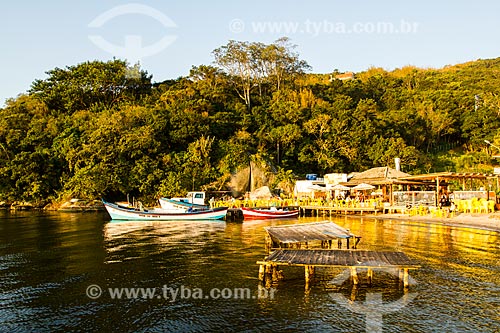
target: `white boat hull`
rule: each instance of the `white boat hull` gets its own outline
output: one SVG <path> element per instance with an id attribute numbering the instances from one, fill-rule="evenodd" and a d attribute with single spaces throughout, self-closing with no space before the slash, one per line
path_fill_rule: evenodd
<path id="1" fill-rule="evenodd" d="M 155 221 L 182 220 L 217 220 L 225 218 L 228 208 L 224 207 L 202 211 L 186 212 L 167 212 L 164 210 L 142 210 L 142 211 L 120 207 L 114 204 L 106 202 L 103 203 L 112 220 L 132 220 Z"/>

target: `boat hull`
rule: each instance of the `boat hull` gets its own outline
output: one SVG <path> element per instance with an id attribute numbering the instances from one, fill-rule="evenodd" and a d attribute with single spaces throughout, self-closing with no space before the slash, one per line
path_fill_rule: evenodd
<path id="1" fill-rule="evenodd" d="M 103 202 L 106 209 L 112 220 L 130 220 L 153 221 L 189 220 L 220 220 L 225 218 L 228 208 L 224 207 L 202 211 L 186 212 L 167 212 L 159 210 L 144 210 L 140 211 L 135 209 L 123 208 L 113 203 Z"/>
<path id="2" fill-rule="evenodd" d="M 244 220 L 253 219 L 266 219 L 289 218 L 297 218 L 300 211 L 296 210 L 284 211 L 278 210 L 256 209 L 242 207 L 241 209 L 243 213 Z"/>

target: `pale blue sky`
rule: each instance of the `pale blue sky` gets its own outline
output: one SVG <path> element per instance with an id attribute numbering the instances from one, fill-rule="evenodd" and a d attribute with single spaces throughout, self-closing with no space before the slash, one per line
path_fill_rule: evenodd
<path id="1" fill-rule="evenodd" d="M 232 39 L 269 43 L 286 34 L 295 45 L 301 57 L 311 65 L 314 73 L 327 73 L 337 69 L 341 71 L 363 71 L 371 66 L 382 67 L 389 70 L 407 65 L 435 68 L 482 58 L 500 57 L 500 1 L 490 0 L 460 1 L 437 0 L 429 1 L 318 0 L 304 1 L 285 0 L 221 1 L 126 1 L 112 0 L 60 1 L 2 1 L 0 15 L 1 70 L 0 83 L 0 107 L 6 99 L 26 91 L 35 79 L 45 78 L 45 72 L 56 67 L 61 68 L 90 60 L 107 60 L 121 57 L 117 49 L 124 46 L 126 36 L 143 46 L 153 45 L 165 38 L 165 42 L 148 53 L 133 54 L 128 47 L 124 52 L 132 58 L 140 58 L 142 67 L 152 75 L 155 82 L 187 75 L 192 65 L 212 64 L 212 51 Z M 105 51 L 103 45 L 92 41 L 88 36 L 97 36 L 113 47 Z M 96 24 L 90 23 L 109 10 L 115 10 Z"/>

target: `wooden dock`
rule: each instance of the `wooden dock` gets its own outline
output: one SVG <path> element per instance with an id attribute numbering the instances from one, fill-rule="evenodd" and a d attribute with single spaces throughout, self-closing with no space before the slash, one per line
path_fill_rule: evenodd
<path id="1" fill-rule="evenodd" d="M 316 267 L 332 267 L 349 268 L 353 285 L 359 284 L 359 278 L 357 273 L 357 269 L 367 269 L 368 284 L 371 285 L 374 269 L 385 270 L 393 269 L 399 271 L 399 277 L 402 281 L 405 289 L 409 287 L 409 270 L 421 267 L 416 265 L 402 252 L 373 251 L 355 250 L 310 249 L 306 250 L 300 249 L 281 249 L 273 252 L 263 260 L 256 263 L 259 265 L 259 280 L 265 282 L 270 279 L 272 282 L 276 282 L 283 276 L 278 269 L 279 266 L 303 266 L 305 270 L 306 289 L 314 273 Z"/>
<path id="2" fill-rule="evenodd" d="M 335 241 L 337 241 L 337 248 L 342 249 L 342 241 L 346 241 L 346 248 L 349 249 L 351 244 L 349 240 L 353 239 L 352 248 L 355 249 L 360 241 L 361 237 L 353 234 L 347 229 L 343 228 L 333 222 L 325 221 L 323 222 L 278 226 L 264 227 L 267 233 L 266 238 L 266 249 L 268 253 L 273 249 L 290 248 L 306 248 L 314 247 L 314 242 L 320 243 L 320 248 L 327 249 L 332 249 Z"/>
<path id="3" fill-rule="evenodd" d="M 364 213 L 371 213 L 375 214 L 383 212 L 383 207 L 371 207 L 367 206 L 363 207 L 346 207 L 348 206 L 343 207 L 325 206 L 299 206 L 299 216 L 319 216 L 320 213 L 324 216 L 328 214 L 330 217 L 333 214 L 343 214 L 345 215 L 350 214 L 354 214 L 358 213 L 362 215 Z"/>

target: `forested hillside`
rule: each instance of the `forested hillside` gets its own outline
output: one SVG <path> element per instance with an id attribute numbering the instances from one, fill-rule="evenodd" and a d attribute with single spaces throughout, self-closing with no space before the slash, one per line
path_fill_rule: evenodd
<path id="1" fill-rule="evenodd" d="M 436 171 L 492 171 L 492 154 L 499 154 L 484 139 L 500 146 L 500 59 L 483 60 L 437 69 L 406 67 L 392 71 L 376 68 L 354 74 L 354 79 L 336 80 L 337 71 L 323 75 L 314 73 L 285 37 L 271 44 L 232 41 L 213 51 L 214 63 L 194 66 L 188 74 L 175 80 L 153 83 L 150 74 L 121 60 L 105 62 L 93 61 L 48 71 L 46 78 L 34 81 L 28 93 L 9 100 L 0 112 L 0 201 L 25 200 L 41 204 L 73 197 L 122 199 L 129 194 L 146 201 L 162 196 L 180 195 L 191 189 L 219 190 L 224 188 L 232 174 L 252 161 L 266 165 L 276 176 L 271 187 L 307 173 L 319 173 L 362 171 L 375 166 L 393 166 L 394 157 L 401 157 L 403 171 L 413 173 Z"/>

